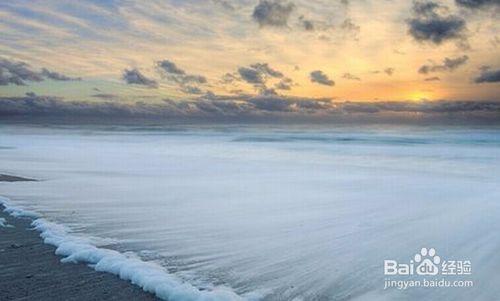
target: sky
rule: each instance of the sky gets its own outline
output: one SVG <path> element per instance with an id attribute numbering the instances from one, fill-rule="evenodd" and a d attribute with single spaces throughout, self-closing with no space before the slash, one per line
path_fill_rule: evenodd
<path id="1" fill-rule="evenodd" d="M 301 106 L 332 108 L 334 103 L 417 102 L 493 102 L 500 101 L 500 0 L 443 0 L 439 1 L 383 0 L 158 0 L 145 1 L 133 0 L 50 0 L 36 1 L 18 0 L 0 2 L 0 101 L 9 102 L 43 98 L 52 101 L 76 101 L 88 104 L 119 106 L 126 104 L 149 106 L 166 103 L 187 115 L 192 108 L 190 103 L 202 100 L 224 101 L 224 109 L 217 104 L 217 110 L 226 110 L 229 105 L 233 113 L 255 109 L 271 111 L 283 100 L 288 111 Z M 266 99 L 264 106 L 257 99 Z"/>

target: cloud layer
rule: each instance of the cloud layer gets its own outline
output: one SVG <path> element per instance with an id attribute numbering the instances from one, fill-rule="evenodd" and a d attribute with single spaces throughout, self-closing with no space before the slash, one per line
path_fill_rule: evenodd
<path id="1" fill-rule="evenodd" d="M 206 95 L 191 101 L 175 101 L 167 99 L 160 102 L 147 103 L 143 102 L 127 103 L 116 101 L 92 102 L 83 102 L 65 101 L 60 98 L 44 96 L 37 96 L 32 94 L 22 97 L 0 98 L 0 116 L 7 118 L 20 118 L 29 121 L 32 117 L 49 118 L 53 120 L 69 117 L 76 123 L 78 119 L 95 118 L 107 121 L 114 119 L 145 118 L 157 118 L 165 120 L 187 120 L 200 118 L 220 121 L 227 119 L 242 121 L 271 121 L 278 117 L 291 121 L 304 120 L 313 121 L 374 121 L 389 122 L 396 121 L 404 123 L 416 120 L 429 120 L 456 119 L 463 123 L 480 121 L 500 123 L 500 103 L 494 102 L 461 101 L 387 102 L 333 102 L 327 99 L 320 99 L 272 96 L 251 96 L 241 95 L 237 97 L 210 95 Z"/>

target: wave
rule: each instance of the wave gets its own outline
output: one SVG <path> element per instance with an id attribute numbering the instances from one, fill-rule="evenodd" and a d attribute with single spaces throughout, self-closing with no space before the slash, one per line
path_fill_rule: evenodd
<path id="1" fill-rule="evenodd" d="M 8 198 L 0 197 L 0 204 L 4 206 L 4 211 L 17 218 L 24 217 L 33 219 L 32 226 L 38 231 L 45 244 L 56 246 L 55 254 L 63 257 L 60 262 L 67 263 L 85 263 L 97 271 L 111 273 L 140 287 L 145 291 L 153 294 L 162 300 L 205 301 L 241 301 L 246 300 L 250 301 L 259 300 L 260 296 L 251 293 L 241 296 L 237 294 L 229 288 L 221 286 L 208 290 L 201 290 L 169 273 L 160 265 L 127 256 L 117 251 L 94 246 L 84 238 L 70 234 L 71 230 L 60 224 L 54 223 L 40 217 L 38 213 L 14 206 Z"/>
<path id="2" fill-rule="evenodd" d="M 232 139 L 231 142 L 271 143 L 276 142 L 308 142 L 331 143 L 360 143 L 365 144 L 412 145 L 439 144 L 448 144 L 461 145 L 466 144 L 489 145 L 500 145 L 500 140 L 496 139 L 480 138 L 476 138 L 476 139 L 468 137 L 462 138 L 453 137 L 449 138 L 443 137 L 431 137 L 433 138 L 424 137 L 372 136 L 339 136 L 335 137 L 321 136 L 245 136 Z"/>

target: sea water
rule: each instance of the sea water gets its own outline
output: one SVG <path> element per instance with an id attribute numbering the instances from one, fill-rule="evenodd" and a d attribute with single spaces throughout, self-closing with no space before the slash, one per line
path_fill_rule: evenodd
<path id="1" fill-rule="evenodd" d="M 155 278 L 202 292 L 214 292 L 223 287 L 227 297 L 258 298 L 264 300 L 493 300 L 500 296 L 500 134 L 499 128 L 367 126 L 194 126 L 64 126 L 52 127 L 2 125 L 0 129 L 0 173 L 39 179 L 35 182 L 0 183 L 0 195 L 8 197 L 12 206 L 37 213 L 46 223 L 37 225 L 40 231 L 53 224 L 66 228 L 61 238 L 80 239 L 86 243 L 76 247 L 111 250 L 113 255 L 159 267 L 166 278 Z M 471 269 L 466 275 L 384 275 L 384 261 L 391 260 L 410 265 L 422 248 L 433 249 L 442 261 L 469 261 Z M 413 280 L 420 281 L 426 280 L 473 281 L 473 287 L 386 287 L 386 280 L 403 281 Z"/>

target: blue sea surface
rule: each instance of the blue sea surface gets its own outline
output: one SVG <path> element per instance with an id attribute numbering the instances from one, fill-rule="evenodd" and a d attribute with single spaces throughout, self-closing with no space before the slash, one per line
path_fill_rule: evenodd
<path id="1" fill-rule="evenodd" d="M 46 127 L 2 125 L 0 129 L 0 173 L 36 178 L 39 182 L 0 183 L 0 195 L 8 197 L 17 205 L 38 212 L 47 219 L 67 226 L 77 235 L 87 237 L 96 244 L 160 264 L 171 274 L 201 289 L 223 285 L 242 296 L 250 292 L 259 294 L 263 300 L 496 300 L 500 294 L 500 129 L 491 127 L 311 126 L 194 126 L 184 126 Z M 423 248 L 434 248 L 442 260 L 469 260 L 472 267 L 470 275 L 442 276 L 448 280 L 472 280 L 474 287 L 384 289 L 384 259 L 408 263 Z M 392 277 L 398 280 L 421 279 L 416 275 Z"/>

